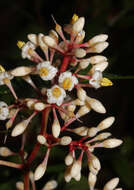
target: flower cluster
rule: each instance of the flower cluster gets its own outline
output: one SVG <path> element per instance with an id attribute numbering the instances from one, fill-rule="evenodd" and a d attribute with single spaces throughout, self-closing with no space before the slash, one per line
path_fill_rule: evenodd
<path id="1" fill-rule="evenodd" d="M 103 86 L 111 86 L 112 82 L 107 78 L 103 77 L 103 71 L 108 67 L 108 61 L 106 57 L 101 55 L 97 55 L 107 48 L 108 44 L 107 40 L 108 36 L 105 34 L 98 35 L 83 43 L 85 35 L 84 27 L 85 21 L 84 17 L 79 17 L 74 15 L 70 23 L 63 28 L 54 20 L 56 25 L 55 30 L 50 30 L 49 34 L 45 35 L 41 33 L 37 34 L 28 34 L 28 43 L 18 41 L 17 45 L 21 50 L 21 54 L 23 59 L 27 58 L 34 63 L 33 66 L 21 66 L 7 72 L 1 65 L 0 68 L 0 85 L 6 85 L 11 91 L 15 99 L 15 103 L 9 106 L 4 102 L 0 101 L 0 120 L 8 120 L 5 125 L 7 130 L 13 126 L 16 117 L 19 112 L 24 109 L 31 110 L 32 114 L 27 118 L 20 122 L 12 128 L 11 136 L 14 137 L 22 135 L 22 144 L 18 153 L 16 153 L 4 146 L 0 148 L 0 155 L 5 157 L 15 155 L 19 155 L 22 160 L 22 163 L 18 164 L 0 160 L 0 165 L 4 165 L 24 170 L 24 182 L 18 182 L 15 186 L 19 189 L 23 189 L 28 190 L 29 183 L 27 182 L 30 180 L 33 186 L 35 185 L 35 181 L 40 179 L 45 173 L 51 150 L 54 146 L 69 146 L 69 152 L 65 158 L 65 163 L 67 167 L 65 173 L 65 181 L 68 182 L 73 178 L 78 182 L 81 178 L 81 174 L 83 154 L 87 154 L 89 173 L 88 181 L 90 190 L 94 190 L 98 172 L 100 171 L 101 167 L 100 160 L 94 155 L 94 150 L 101 147 L 106 148 L 114 148 L 122 144 L 122 140 L 110 137 L 111 133 L 103 131 L 111 126 L 115 119 L 112 115 L 99 123 L 96 127 L 80 126 L 73 128 L 71 124 L 76 121 L 80 121 L 81 117 L 87 114 L 92 110 L 101 114 L 105 114 L 106 110 L 102 103 L 98 100 L 88 95 L 85 89 L 88 88 L 93 88 L 97 89 Z M 37 142 L 29 156 L 24 150 L 24 146 L 26 143 L 26 135 L 29 124 L 37 114 L 42 113 L 42 124 L 40 128 L 40 132 L 37 136 Z M 37 97 L 33 98 L 18 98 L 12 86 L 11 81 L 15 77 L 20 77 L 32 86 L 37 93 Z M 40 146 L 46 146 L 47 150 L 43 160 L 37 167 L 33 174 L 31 165 L 39 150 Z M 44 87 L 41 89 L 35 85 L 30 75 L 38 75 L 44 82 Z M 115 189 L 118 183 L 118 178 L 116 178 L 105 185 L 104 190 L 111 190 Z M 55 181 L 49 181 L 42 190 L 48 190 L 56 188 L 57 184 Z M 47 122 L 51 112 L 52 112 L 53 116 L 51 127 Z M 38 54 L 36 50 L 38 47 L 44 54 L 45 60 Z M 74 133 L 79 137 L 79 141 L 72 138 L 72 133 Z M 69 33 L 70 38 L 66 39 L 64 32 Z M 80 155 L 77 157 L 76 150 L 80 150 Z M 49 81 L 50 85 L 46 86 L 46 81 Z M 67 136 L 65 134 L 66 131 L 71 134 Z"/>

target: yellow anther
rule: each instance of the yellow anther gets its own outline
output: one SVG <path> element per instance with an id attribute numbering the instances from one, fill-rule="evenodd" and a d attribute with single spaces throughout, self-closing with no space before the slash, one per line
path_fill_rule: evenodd
<path id="1" fill-rule="evenodd" d="M 52 91 L 52 95 L 57 98 L 61 95 L 61 90 L 58 88 L 54 88 Z"/>
<path id="2" fill-rule="evenodd" d="M 100 81 L 101 86 L 112 86 L 113 85 L 112 81 L 107 78 L 102 78 L 101 83 Z"/>
<path id="3" fill-rule="evenodd" d="M 77 14 L 74 14 L 71 21 L 71 24 L 74 24 L 78 19 L 79 18 Z"/>
<path id="4" fill-rule="evenodd" d="M 19 41 L 18 40 L 17 45 L 20 49 L 25 45 L 25 42 L 23 41 Z"/>
<path id="5" fill-rule="evenodd" d="M 72 85 L 72 79 L 70 78 L 65 78 L 65 80 L 64 80 L 62 85 L 65 90 L 71 89 L 70 88 Z"/>
<path id="6" fill-rule="evenodd" d="M 0 73 L 5 72 L 5 70 L 3 66 L 1 64 L 0 66 Z"/>
<path id="7" fill-rule="evenodd" d="M 44 67 L 40 69 L 40 76 L 47 76 L 49 74 L 49 70 L 46 68 Z"/>

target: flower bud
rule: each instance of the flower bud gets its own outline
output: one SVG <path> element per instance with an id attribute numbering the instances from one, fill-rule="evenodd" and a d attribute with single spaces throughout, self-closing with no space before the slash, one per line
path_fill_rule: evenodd
<path id="1" fill-rule="evenodd" d="M 67 167 L 66 171 L 65 172 L 64 177 L 66 182 L 70 182 L 72 177 L 70 171 L 71 167 Z"/>
<path id="2" fill-rule="evenodd" d="M 105 56 L 97 55 L 98 56 L 93 56 L 89 58 L 91 64 L 98 64 L 98 63 L 107 61 L 107 58 Z"/>
<path id="3" fill-rule="evenodd" d="M 103 72 L 108 66 L 108 62 L 106 61 L 102 62 L 100 62 L 92 67 L 90 71 L 90 73 L 92 73 L 93 74 L 96 70 L 99 71 Z"/>
<path id="4" fill-rule="evenodd" d="M 74 112 L 76 108 L 76 105 L 70 104 L 72 105 L 67 106 L 67 110 L 71 112 Z"/>
<path id="5" fill-rule="evenodd" d="M 86 97 L 87 97 L 86 92 L 83 88 L 78 88 L 77 92 L 77 96 L 81 101 L 85 101 Z"/>
<path id="6" fill-rule="evenodd" d="M 102 42 L 98 43 L 93 46 L 86 51 L 89 53 L 101 53 L 102 52 L 108 47 L 109 43 L 107 42 Z"/>
<path id="7" fill-rule="evenodd" d="M 86 56 L 86 51 L 84 49 L 80 48 L 76 48 L 74 51 L 74 55 L 78 58 L 82 58 L 82 57 Z"/>
<path id="8" fill-rule="evenodd" d="M 16 186 L 17 190 L 24 190 L 24 183 L 22 181 L 18 181 L 16 184 Z"/>
<path id="9" fill-rule="evenodd" d="M 90 60 L 84 60 L 79 63 L 79 67 L 80 69 L 84 69 L 88 67 L 90 62 L 88 61 Z"/>
<path id="10" fill-rule="evenodd" d="M 39 135 L 37 136 L 37 140 L 40 144 L 44 145 L 46 143 L 46 139 L 43 135 Z"/>
<path id="11" fill-rule="evenodd" d="M 57 35 L 56 31 L 52 30 L 50 30 L 49 35 L 51 37 L 56 41 L 57 44 L 58 42 L 58 33 Z"/>
<path id="12" fill-rule="evenodd" d="M 0 156 L 6 157 L 9 156 L 13 155 L 13 153 L 9 148 L 5 147 L 0 147 Z"/>
<path id="13" fill-rule="evenodd" d="M 27 120 L 23 120 L 23 121 L 16 125 L 11 134 L 12 137 L 15 137 L 23 133 L 27 127 L 28 123 Z"/>
<path id="14" fill-rule="evenodd" d="M 101 35 L 97 35 L 92 38 L 88 41 L 89 45 L 92 46 L 97 43 L 104 42 L 107 40 L 108 36 L 109 35 L 103 34 L 99 34 Z"/>
<path id="15" fill-rule="evenodd" d="M 99 113 L 106 113 L 106 110 L 100 101 L 96 99 L 87 97 L 86 102 L 87 100 L 87 102 L 93 110 Z"/>
<path id="16" fill-rule="evenodd" d="M 96 136 L 95 139 L 96 140 L 100 140 L 98 141 L 103 140 L 109 137 L 110 135 L 111 137 L 111 133 L 105 132 L 106 133 L 102 133 Z"/>
<path id="17" fill-rule="evenodd" d="M 85 31 L 83 29 L 81 32 L 80 31 L 76 37 L 75 42 L 75 43 L 80 44 L 78 43 L 82 43 L 82 42 L 85 37 Z"/>
<path id="18" fill-rule="evenodd" d="M 97 133 L 99 130 L 95 127 L 91 127 L 93 128 L 88 129 L 87 136 L 92 137 L 94 137 Z"/>
<path id="19" fill-rule="evenodd" d="M 56 41 L 51 37 L 49 36 L 45 36 L 44 35 L 43 40 L 46 44 L 48 46 L 52 48 L 55 48 L 57 45 Z"/>
<path id="20" fill-rule="evenodd" d="M 65 164 L 68 166 L 72 164 L 74 160 L 73 155 L 72 157 L 72 153 L 69 153 L 65 158 Z"/>
<path id="21" fill-rule="evenodd" d="M 97 174 L 101 168 L 100 162 L 98 158 L 92 154 L 91 154 L 90 158 L 88 162 L 88 165 L 91 172 L 95 175 L 97 175 Z"/>
<path id="22" fill-rule="evenodd" d="M 45 109 L 46 105 L 45 104 L 41 102 L 38 102 L 34 104 L 34 109 L 38 111 L 41 111 Z"/>
<path id="23" fill-rule="evenodd" d="M 85 104 L 84 101 L 79 100 L 81 99 L 75 99 L 73 102 L 74 105 L 83 106 Z"/>
<path id="24" fill-rule="evenodd" d="M 28 34 L 27 36 L 29 40 L 30 41 L 36 45 L 38 45 L 38 38 L 36 34 Z"/>
<path id="25" fill-rule="evenodd" d="M 77 181 L 80 181 L 81 177 L 81 173 L 80 172 L 73 178 Z"/>
<path id="26" fill-rule="evenodd" d="M 38 35 L 38 43 L 42 50 L 45 51 L 49 48 L 48 47 L 44 41 L 43 40 L 44 36 L 45 38 L 44 34 L 40 33 Z"/>
<path id="27" fill-rule="evenodd" d="M 23 77 L 21 76 L 25 76 L 29 74 L 33 71 L 33 67 L 19 66 L 21 67 L 18 67 L 10 71 L 10 72 L 12 75 L 17 77 L 18 76 Z"/>
<path id="28" fill-rule="evenodd" d="M 85 18 L 83 17 L 81 17 L 73 24 L 72 29 L 73 33 L 76 34 L 77 34 L 82 31 L 85 23 Z"/>
<path id="29" fill-rule="evenodd" d="M 59 137 L 60 133 L 60 129 L 61 131 L 60 126 L 60 125 L 58 120 L 54 120 L 53 124 L 52 125 L 52 133 L 55 138 Z"/>
<path id="30" fill-rule="evenodd" d="M 46 170 L 46 164 L 42 163 L 36 168 L 34 175 L 34 179 L 37 180 L 39 180 L 44 174 Z"/>
<path id="31" fill-rule="evenodd" d="M 60 144 L 64 146 L 69 145 L 71 143 L 72 139 L 70 136 L 65 136 L 60 139 Z"/>
<path id="32" fill-rule="evenodd" d="M 81 106 L 81 107 L 78 111 L 76 115 L 77 118 L 78 116 L 78 118 L 90 112 L 91 108 L 90 110 L 90 107 L 85 106 Z"/>
<path id="33" fill-rule="evenodd" d="M 97 178 L 96 175 L 95 175 L 91 172 L 90 171 L 88 178 L 88 182 L 90 189 L 90 190 L 94 190 L 94 187 L 96 183 Z"/>
<path id="34" fill-rule="evenodd" d="M 42 190 L 51 190 L 55 189 L 58 185 L 57 181 L 53 180 L 49 180 L 51 181 L 48 181 L 45 185 Z"/>
<path id="35" fill-rule="evenodd" d="M 29 100 L 28 100 L 26 104 L 29 109 L 33 109 L 34 108 L 35 100 L 31 99 Z"/>
<path id="36" fill-rule="evenodd" d="M 114 123 L 115 119 L 115 117 L 111 117 L 113 116 L 109 117 L 100 122 L 98 126 L 97 124 L 98 131 L 99 130 L 101 131 L 108 128 Z"/>
<path id="37" fill-rule="evenodd" d="M 119 178 L 114 178 L 112 179 L 106 183 L 103 189 L 104 190 L 114 190 L 117 186 L 119 182 Z"/>
<path id="38" fill-rule="evenodd" d="M 84 126 L 80 127 L 79 127 L 72 130 L 73 132 L 81 136 L 87 136 L 88 128 Z"/>
<path id="39" fill-rule="evenodd" d="M 70 172 L 72 177 L 76 177 L 81 171 L 81 161 L 79 160 L 76 161 L 75 160 L 71 168 Z"/>
<path id="40" fill-rule="evenodd" d="M 122 140 L 118 139 L 111 138 L 113 139 L 108 139 L 103 142 L 101 143 L 103 143 L 103 147 L 106 148 L 114 148 L 121 145 L 123 142 Z"/>

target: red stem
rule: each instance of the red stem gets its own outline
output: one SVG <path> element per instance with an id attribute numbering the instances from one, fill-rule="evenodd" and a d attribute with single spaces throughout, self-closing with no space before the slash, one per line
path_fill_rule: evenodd
<path id="1" fill-rule="evenodd" d="M 65 56 L 63 60 L 63 62 L 60 69 L 60 73 L 63 72 L 65 72 L 68 66 L 69 62 L 71 58 L 70 56 Z"/>
<path id="2" fill-rule="evenodd" d="M 26 172 L 24 175 L 24 190 L 29 190 L 29 172 Z"/>

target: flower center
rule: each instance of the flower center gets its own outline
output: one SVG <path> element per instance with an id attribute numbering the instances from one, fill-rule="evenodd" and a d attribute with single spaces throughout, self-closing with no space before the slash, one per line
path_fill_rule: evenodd
<path id="1" fill-rule="evenodd" d="M 61 96 L 61 90 L 58 88 L 54 88 L 52 91 L 52 95 L 57 98 Z"/>
<path id="2" fill-rule="evenodd" d="M 49 72 L 50 71 L 46 68 L 44 67 L 40 69 L 40 76 L 48 76 Z"/>
<path id="3" fill-rule="evenodd" d="M 72 79 L 70 78 L 66 78 L 63 82 L 63 84 L 62 85 L 65 90 L 68 90 L 72 85 Z"/>

